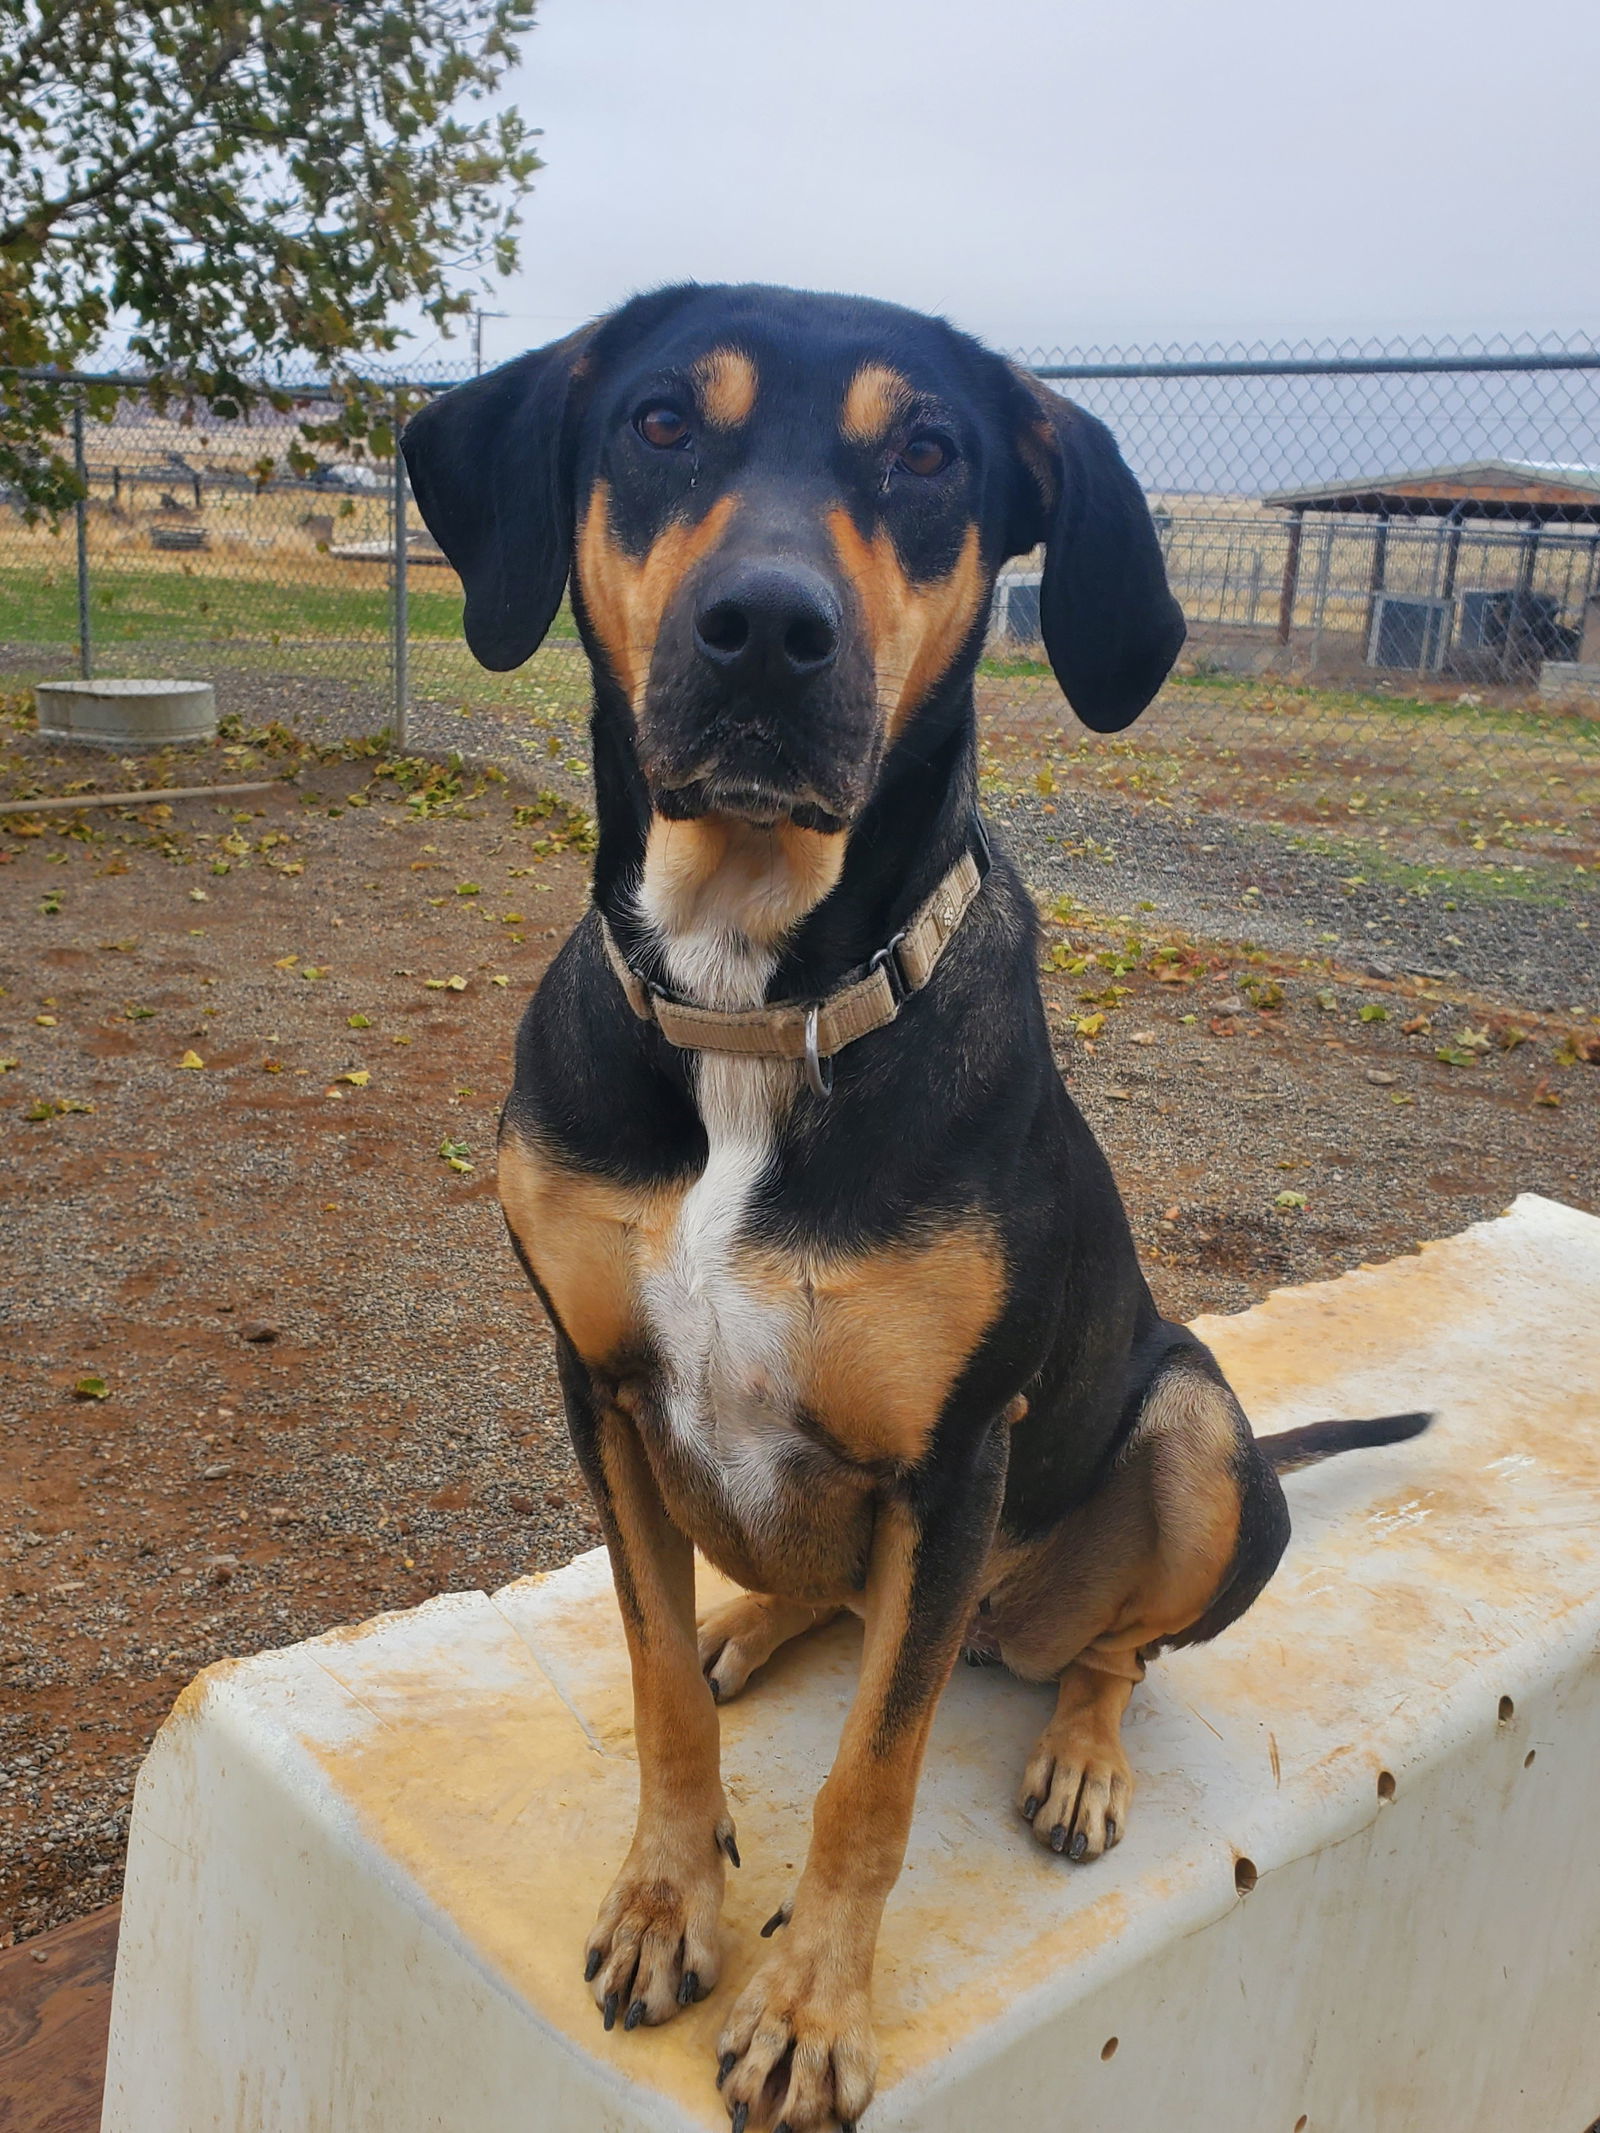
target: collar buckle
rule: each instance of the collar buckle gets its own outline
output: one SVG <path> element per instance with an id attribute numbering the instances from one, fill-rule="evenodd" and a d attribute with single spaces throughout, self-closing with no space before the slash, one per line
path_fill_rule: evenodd
<path id="1" fill-rule="evenodd" d="M 868 966 L 869 974 L 881 971 L 888 983 L 896 1011 L 904 1004 L 912 989 L 906 979 L 898 952 L 906 937 L 906 928 L 902 930 L 871 956 Z"/>

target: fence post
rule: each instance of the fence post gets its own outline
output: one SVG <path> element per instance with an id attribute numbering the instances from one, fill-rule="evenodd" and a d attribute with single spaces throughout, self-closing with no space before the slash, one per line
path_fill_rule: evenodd
<path id="1" fill-rule="evenodd" d="M 72 427 L 75 470 L 81 490 L 75 504 L 76 536 L 77 608 L 80 679 L 91 680 L 93 667 L 89 584 L 88 529 L 88 480 L 85 442 L 83 397 L 81 391 L 74 396 Z"/>
<path id="2" fill-rule="evenodd" d="M 1285 647 L 1290 643 L 1298 586 L 1305 515 L 1303 508 L 1292 511 L 1290 516 L 1283 574 L 1281 584 L 1276 634 L 1278 644 Z"/>
<path id="3" fill-rule="evenodd" d="M 397 747 L 405 748 L 409 742 L 408 591 L 407 485 L 404 460 L 400 449 L 401 405 L 397 396 L 393 410 L 394 462 L 393 485 L 393 633 L 394 733 Z"/>

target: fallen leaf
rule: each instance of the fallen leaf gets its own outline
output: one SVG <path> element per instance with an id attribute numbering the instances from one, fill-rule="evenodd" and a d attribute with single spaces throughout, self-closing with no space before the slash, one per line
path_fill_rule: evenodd
<path id="1" fill-rule="evenodd" d="M 1270 979 L 1241 981 L 1241 989 L 1252 1001 L 1258 1010 L 1268 1012 L 1281 1009 L 1285 998 L 1283 987 L 1278 981 Z"/>
<path id="2" fill-rule="evenodd" d="M 1441 1046 L 1436 1049 L 1436 1058 L 1443 1063 L 1447 1063 L 1460 1068 L 1470 1068 L 1476 1066 L 1478 1059 L 1477 1053 L 1462 1046 Z"/>
<path id="3" fill-rule="evenodd" d="M 347 1017 L 347 1026 L 353 1029 L 365 1029 L 371 1027 L 370 1019 L 365 1015 L 358 1012 Z"/>
<path id="4" fill-rule="evenodd" d="M 58 1018 L 52 1014 L 38 1014 L 34 1019 L 36 1026 L 45 1027 L 58 1027 Z"/>
<path id="5" fill-rule="evenodd" d="M 16 1058 L 0 1058 L 0 1073 L 12 1071 L 18 1068 L 22 1062 Z"/>
<path id="6" fill-rule="evenodd" d="M 1234 1037 L 1237 1033 L 1237 1023 L 1232 1017 L 1214 1016 L 1208 1025 L 1211 1035 L 1218 1037 Z"/>
<path id="7" fill-rule="evenodd" d="M 300 959 L 297 955 L 290 955 L 278 959 L 274 962 L 272 967 L 281 970 L 290 970 L 298 966 Z"/>
<path id="8" fill-rule="evenodd" d="M 87 1375 L 77 1380 L 73 1388 L 74 1396 L 80 1399 L 100 1401 L 109 1397 L 110 1389 L 104 1378 L 97 1375 Z"/>
<path id="9" fill-rule="evenodd" d="M 261 1063 L 262 1071 L 274 1074 L 280 1074 L 283 1070 L 282 1062 L 274 1058 L 269 1057 L 263 1059 Z"/>
<path id="10" fill-rule="evenodd" d="M 326 978 L 329 974 L 329 966 L 315 966 L 305 965 L 300 968 L 299 974 L 302 979 L 308 981 L 314 981 Z"/>
<path id="11" fill-rule="evenodd" d="M 1386 1022 L 1389 1018 L 1388 1008 L 1380 1003 L 1367 1003 L 1359 1009 L 1359 1020 L 1364 1023 Z"/>
<path id="12" fill-rule="evenodd" d="M 1432 1021 L 1426 1014 L 1419 1014 L 1410 1018 L 1401 1024 L 1401 1032 L 1409 1037 L 1429 1031 Z"/>
<path id="13" fill-rule="evenodd" d="M 497 987 L 504 988 L 508 986 L 509 982 L 508 976 L 502 975 L 494 975 L 490 977 L 489 983 Z"/>
<path id="14" fill-rule="evenodd" d="M 203 1069 L 206 1061 L 192 1049 L 188 1049 L 177 1063 L 178 1067 L 184 1069 Z"/>
<path id="15" fill-rule="evenodd" d="M 457 885 L 455 892 L 458 897 L 475 897 L 482 893 L 480 885 L 474 882 L 464 882 Z"/>
<path id="16" fill-rule="evenodd" d="M 198 902 L 204 902 L 209 900 L 209 893 L 198 887 L 194 887 L 188 892 L 190 900 Z"/>
<path id="17" fill-rule="evenodd" d="M 1274 1204 L 1280 1208 L 1288 1210 L 1303 1209 L 1307 1203 L 1305 1194 L 1287 1189 L 1276 1194 Z"/>
<path id="18" fill-rule="evenodd" d="M 369 1085 L 371 1078 L 370 1070 L 361 1069 L 347 1071 L 336 1076 L 336 1080 L 363 1089 Z"/>
<path id="19" fill-rule="evenodd" d="M 1541 1079 L 1536 1086 L 1533 1095 L 1533 1100 L 1536 1105 L 1555 1108 L 1562 1104 L 1562 1096 L 1551 1088 L 1548 1079 Z"/>
<path id="20" fill-rule="evenodd" d="M 460 975 L 452 975 L 443 979 L 426 979 L 422 982 L 427 989 L 440 989 L 455 992 L 462 992 L 466 990 L 468 981 Z"/>
<path id="21" fill-rule="evenodd" d="M 1098 1036 L 1104 1028 L 1107 1018 L 1105 1012 L 1095 1012 L 1078 1018 L 1075 1022 L 1076 1033 L 1082 1038 L 1089 1040 Z"/>

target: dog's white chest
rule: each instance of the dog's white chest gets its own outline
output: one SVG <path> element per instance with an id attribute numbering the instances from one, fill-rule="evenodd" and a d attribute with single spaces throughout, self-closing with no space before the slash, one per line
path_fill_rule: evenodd
<path id="1" fill-rule="evenodd" d="M 703 1055 L 698 1067 L 698 1092 L 709 1143 L 706 1168 L 685 1196 L 673 1228 L 639 1286 L 651 1343 L 662 1366 L 665 1416 L 678 1444 L 716 1472 L 735 1505 L 749 1515 L 772 1488 L 776 1467 L 793 1444 L 797 1351 L 804 1334 L 792 1287 L 761 1278 L 760 1254 L 750 1248 L 746 1232 L 753 1200 L 770 1174 L 787 1067 L 770 1062 Z"/>

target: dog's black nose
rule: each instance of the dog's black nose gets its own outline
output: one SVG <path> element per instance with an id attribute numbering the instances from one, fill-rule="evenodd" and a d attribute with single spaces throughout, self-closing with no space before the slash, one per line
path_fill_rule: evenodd
<path id="1" fill-rule="evenodd" d="M 752 563 L 736 564 L 705 589 L 694 618 L 694 640 L 698 654 L 729 678 L 782 682 L 804 680 L 830 667 L 838 652 L 840 615 L 839 602 L 823 577 L 802 564 Z"/>

